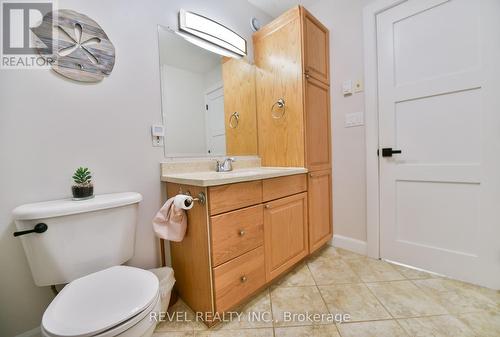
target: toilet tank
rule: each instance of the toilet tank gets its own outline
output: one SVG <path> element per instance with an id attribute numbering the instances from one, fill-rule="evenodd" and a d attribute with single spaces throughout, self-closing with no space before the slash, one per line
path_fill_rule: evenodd
<path id="1" fill-rule="evenodd" d="M 122 264 L 134 255 L 135 235 L 138 211 L 138 204 L 143 199 L 139 193 L 127 192 L 120 193 L 97 195 L 92 199 L 77 201 L 70 199 L 65 199 L 22 205 L 13 210 L 13 215 L 18 231 L 33 229 L 36 224 L 45 223 L 48 227 L 44 233 L 31 233 L 17 237 L 21 240 L 36 285 L 43 286 L 68 283 L 77 278 L 109 267 Z"/>

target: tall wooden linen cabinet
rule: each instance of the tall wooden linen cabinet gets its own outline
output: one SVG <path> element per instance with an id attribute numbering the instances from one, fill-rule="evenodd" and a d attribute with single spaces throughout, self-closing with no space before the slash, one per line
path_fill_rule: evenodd
<path id="1" fill-rule="evenodd" d="M 329 31 L 303 7 L 299 6 L 291 9 L 258 31 L 253 35 L 254 55 L 256 70 L 256 85 L 258 136 L 258 147 L 263 166 L 299 166 L 308 168 L 308 194 L 309 252 L 315 251 L 333 237 L 332 218 L 332 179 L 330 103 L 329 48 Z"/>

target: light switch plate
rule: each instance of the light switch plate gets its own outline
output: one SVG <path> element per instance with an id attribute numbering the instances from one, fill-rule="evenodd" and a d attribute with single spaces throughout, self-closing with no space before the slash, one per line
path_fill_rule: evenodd
<path id="1" fill-rule="evenodd" d="M 342 92 L 344 96 L 351 95 L 353 94 L 353 84 L 351 80 L 349 80 L 344 82 L 343 83 L 342 88 Z"/>
<path id="2" fill-rule="evenodd" d="M 345 116 L 345 128 L 352 127 L 360 126 L 364 125 L 364 113 L 362 112 L 355 112 L 351 113 L 347 113 Z"/>
<path id="3" fill-rule="evenodd" d="M 160 147 L 164 146 L 164 137 L 165 129 L 163 125 L 157 124 L 158 125 L 153 125 L 151 126 L 152 144 L 153 147 Z"/>

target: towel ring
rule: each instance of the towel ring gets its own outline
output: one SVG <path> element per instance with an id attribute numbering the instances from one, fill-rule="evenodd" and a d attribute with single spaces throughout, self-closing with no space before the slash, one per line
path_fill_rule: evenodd
<path id="1" fill-rule="evenodd" d="M 284 117 L 286 111 L 285 100 L 282 98 L 280 98 L 272 105 L 271 110 L 271 114 L 273 119 L 280 119 L 283 117 Z M 280 114 L 276 114 L 274 110 L 274 108 L 277 106 L 280 110 L 281 108 L 281 112 Z"/>
<path id="2" fill-rule="evenodd" d="M 237 128 L 239 124 L 239 119 L 240 117 L 239 112 L 234 112 L 230 115 L 229 122 L 229 127 L 233 129 Z"/>

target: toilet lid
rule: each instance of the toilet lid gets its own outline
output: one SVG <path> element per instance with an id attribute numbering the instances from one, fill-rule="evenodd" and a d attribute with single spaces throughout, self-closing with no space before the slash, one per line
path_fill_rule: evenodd
<path id="1" fill-rule="evenodd" d="M 137 268 L 124 266 L 115 266 L 77 279 L 66 285 L 51 303 L 43 315 L 42 324 L 44 330 L 54 336 L 92 336 L 119 324 L 142 312 L 155 300 L 159 290 L 159 283 L 157 277 L 151 272 Z"/>

